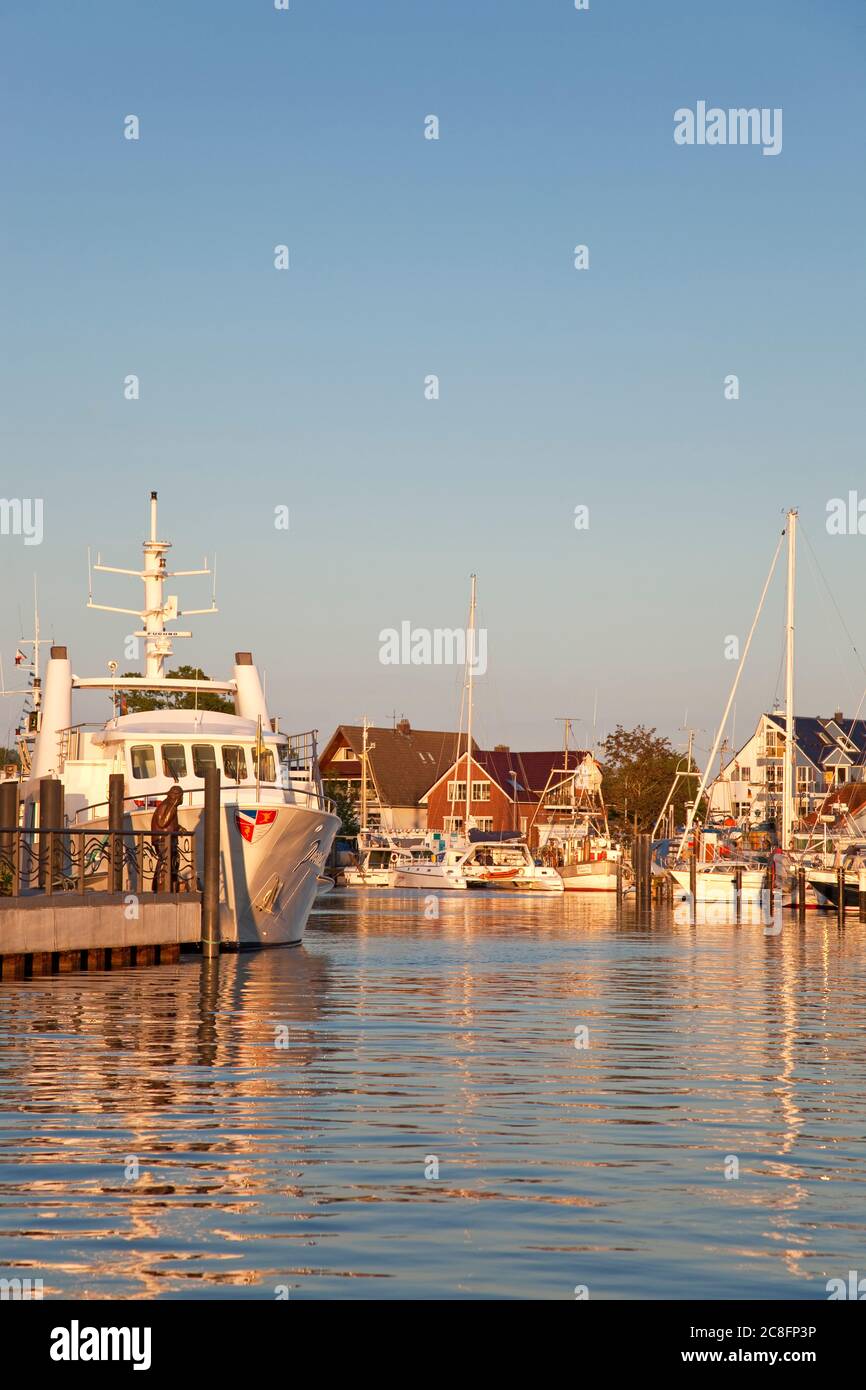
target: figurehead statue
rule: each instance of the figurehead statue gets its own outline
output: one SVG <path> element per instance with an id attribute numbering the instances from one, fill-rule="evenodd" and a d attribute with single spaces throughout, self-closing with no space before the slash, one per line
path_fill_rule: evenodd
<path id="1" fill-rule="evenodd" d="M 157 892 L 163 891 L 166 868 L 169 869 L 169 891 L 177 878 L 178 861 L 177 842 L 171 838 L 180 831 L 178 808 L 182 802 L 184 793 L 181 786 L 175 783 L 169 790 L 164 800 L 158 804 L 152 816 L 151 827 L 153 843 L 156 854 L 152 891 Z"/>

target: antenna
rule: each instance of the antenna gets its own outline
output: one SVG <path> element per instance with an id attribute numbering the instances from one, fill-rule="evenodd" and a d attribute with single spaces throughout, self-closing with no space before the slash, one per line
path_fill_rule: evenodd
<path id="1" fill-rule="evenodd" d="M 202 569 L 168 572 L 165 561 L 172 543 L 158 539 L 157 491 L 150 493 L 150 537 L 143 544 L 144 567 L 141 571 L 103 565 L 99 553 L 93 570 L 139 578 L 144 582 L 144 607 L 138 610 L 93 603 L 92 596 L 90 553 L 88 551 L 88 566 L 90 590 L 87 607 L 98 610 L 138 617 L 143 626 L 132 635 L 143 638 L 145 643 L 145 675 L 148 679 L 163 680 L 165 659 L 173 654 L 172 640 L 176 638 L 191 638 L 192 632 L 168 629 L 165 624 L 182 616 L 216 613 L 215 579 L 211 606 L 207 608 L 180 610 L 176 596 L 163 594 L 166 579 L 216 574 L 207 567 L 207 561 Z"/>

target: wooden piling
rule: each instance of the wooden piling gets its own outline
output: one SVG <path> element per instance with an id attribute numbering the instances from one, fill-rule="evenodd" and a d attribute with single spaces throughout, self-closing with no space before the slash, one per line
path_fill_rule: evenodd
<path id="1" fill-rule="evenodd" d="M 858 896 L 859 920 L 861 923 L 866 922 L 866 868 L 860 868 L 858 878 Z"/>
<path id="2" fill-rule="evenodd" d="M 620 857 L 616 862 L 616 899 L 618 907 L 622 905 L 623 897 L 623 862 L 620 851 Z"/>
<path id="3" fill-rule="evenodd" d="M 845 906 L 845 872 L 844 867 L 837 868 L 837 889 L 838 893 L 837 916 L 840 923 L 844 922 Z"/>
<path id="4" fill-rule="evenodd" d="M 743 869 L 742 865 L 737 865 L 735 869 L 734 900 L 735 921 L 742 921 L 743 915 Z"/>
<path id="5" fill-rule="evenodd" d="M 806 910 L 806 872 L 804 867 L 800 865 L 797 872 L 797 897 L 798 919 L 801 923 L 805 922 Z"/>
<path id="6" fill-rule="evenodd" d="M 55 854 L 51 833 L 63 825 L 63 806 L 62 785 L 58 779 L 49 777 L 39 779 L 39 831 L 38 854 L 38 887 L 44 891 L 51 891 L 54 875 L 55 863 L 49 861 L 49 850 L 53 861 Z"/>
<path id="7" fill-rule="evenodd" d="M 18 851 L 19 836 L 13 833 L 19 822 L 19 782 L 11 780 L 0 782 L 0 858 L 12 867 L 12 882 L 10 890 L 14 896 L 19 890 L 17 881 Z"/>
<path id="8" fill-rule="evenodd" d="M 219 953 L 220 942 L 219 929 L 219 870 L 220 836 L 220 775 L 218 767 L 209 767 L 205 770 L 204 787 L 204 829 L 202 923 L 202 953 L 207 958 L 215 958 Z"/>
<path id="9" fill-rule="evenodd" d="M 689 863 L 689 885 L 690 907 L 690 922 L 695 925 L 697 914 L 697 846 L 696 842 Z"/>
<path id="10" fill-rule="evenodd" d="M 110 833 L 123 831 L 124 815 L 124 774 L 112 772 L 109 776 L 108 801 L 108 824 Z M 110 881 L 112 892 L 123 892 L 123 839 L 117 834 L 110 834 L 109 841 L 110 862 L 111 866 Z"/>

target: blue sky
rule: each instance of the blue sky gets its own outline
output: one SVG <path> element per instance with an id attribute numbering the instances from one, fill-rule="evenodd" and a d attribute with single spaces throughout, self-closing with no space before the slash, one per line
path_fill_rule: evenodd
<path id="1" fill-rule="evenodd" d="M 597 690 L 599 729 L 645 721 L 676 737 L 686 709 L 708 743 L 734 672 L 722 652 L 727 633 L 745 634 L 787 505 L 795 505 L 855 642 L 866 653 L 862 584 L 866 537 L 826 535 L 826 500 L 866 486 L 863 467 L 865 9 L 853 0 L 710 3 L 593 0 L 587 13 L 567 1 L 293 0 L 286 14 L 265 0 L 8 2 L 3 17 L 2 423 L 4 496 L 42 496 L 46 536 L 40 548 L 0 536 L 4 596 L 0 640 L 8 670 L 36 571 L 45 622 L 70 646 L 76 670 L 100 673 L 120 649 L 127 622 L 86 612 L 85 545 L 100 546 L 106 563 L 135 563 L 152 487 L 183 568 L 217 550 L 219 618 L 194 620 L 195 639 L 176 653 L 222 675 L 236 647 L 253 648 L 286 727 L 406 715 L 419 727 L 454 723 L 460 680 L 453 670 L 381 666 L 378 632 L 401 623 L 453 627 L 465 620 L 469 571 L 479 573 L 480 620 L 489 631 L 489 671 L 478 684 L 479 737 L 529 747 L 552 743 L 564 713 L 590 718 Z M 866 676 L 802 555 L 797 707 L 805 714 L 857 706 Z M 783 152 L 773 159 L 752 147 L 676 147 L 672 113 L 697 104 L 783 108 Z M 781 586 L 777 586 L 737 701 L 739 732 L 772 700 L 779 670 Z M 136 585 L 103 580 L 103 600 L 125 605 Z M 141 400 L 123 400 L 126 374 L 140 375 Z M 275 244 L 289 244 L 291 270 L 273 269 Z M 273 529 L 275 505 L 291 507 L 290 532 Z M 572 268 L 576 243 L 590 246 L 590 270 Z M 197 607 L 207 591 L 188 580 L 179 593 Z M 723 399 L 726 374 L 740 376 L 740 400 Z M 141 120 L 140 141 L 122 138 L 128 113 Z M 589 530 L 573 528 L 575 505 L 590 506 Z M 440 376 L 440 400 L 424 400 L 427 374 Z M 423 139 L 426 115 L 439 116 L 440 140 Z"/>

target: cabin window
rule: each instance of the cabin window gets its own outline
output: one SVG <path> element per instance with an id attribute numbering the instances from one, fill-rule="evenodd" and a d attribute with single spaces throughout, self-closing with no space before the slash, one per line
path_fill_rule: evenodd
<path id="1" fill-rule="evenodd" d="M 162 764 L 164 774 L 176 780 L 186 776 L 187 772 L 186 758 L 184 746 L 180 744 L 163 744 L 162 749 Z"/>
<path id="2" fill-rule="evenodd" d="M 216 767 L 216 759 L 214 746 L 205 744 L 192 744 L 192 755 L 194 775 L 199 778 L 204 778 L 206 769 Z"/>
<path id="3" fill-rule="evenodd" d="M 133 746 L 130 753 L 133 779 L 144 780 L 156 777 L 156 763 L 153 745 Z"/>
<path id="4" fill-rule="evenodd" d="M 252 752 L 253 765 L 260 781 L 268 783 L 275 783 L 275 765 L 273 751 L 268 748 L 264 748 L 259 756 L 254 746 Z"/>
<path id="5" fill-rule="evenodd" d="M 233 781 L 241 781 L 246 779 L 247 775 L 246 761 L 243 748 L 239 746 L 229 745 L 224 745 L 222 749 L 223 765 L 226 776 Z"/>

